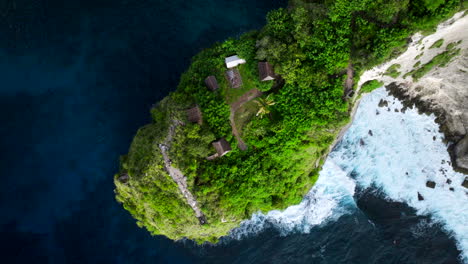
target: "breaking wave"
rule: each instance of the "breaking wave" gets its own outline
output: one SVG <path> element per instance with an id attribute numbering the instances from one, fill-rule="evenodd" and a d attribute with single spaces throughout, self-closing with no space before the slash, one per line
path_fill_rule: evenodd
<path id="1" fill-rule="evenodd" d="M 420 115 L 416 109 L 408 109 L 403 114 L 401 102 L 388 94 L 384 89 L 380 88 L 363 99 L 356 113 L 356 118 L 337 148 L 330 154 L 330 158 L 348 174 L 352 172 L 358 185 L 363 188 L 374 186 L 380 188 L 387 197 L 395 201 L 404 202 L 417 210 L 419 215 L 429 215 L 436 221 L 441 223 L 446 231 L 456 239 L 458 248 L 463 252 L 464 261 L 468 263 L 468 201 L 467 190 L 461 185 L 465 177 L 463 174 L 455 172 L 451 166 L 446 144 L 443 141 L 443 134 L 439 132 L 439 128 L 435 121 L 435 115 Z M 435 188 L 430 188 L 425 185 L 429 181 L 435 182 Z M 387 102 L 385 107 L 377 107 L 380 101 Z M 423 200 L 418 199 L 418 192 Z"/>
<path id="2" fill-rule="evenodd" d="M 258 213 L 253 215 L 252 218 L 241 223 L 240 227 L 231 231 L 231 238 L 240 239 L 246 236 L 258 233 L 267 227 L 271 227 L 275 228 L 283 235 L 293 232 L 299 232 L 308 233 L 312 227 L 325 223 L 330 220 L 336 219 L 340 216 L 356 208 L 355 202 L 353 198 L 355 187 L 355 182 L 330 159 L 325 162 L 325 163 L 318 179 L 316 183 L 300 204 L 291 206 L 282 211 L 277 210 L 271 211 L 266 214 Z"/>
<path id="3" fill-rule="evenodd" d="M 468 190 L 461 186 L 465 176 L 452 170 L 450 158 L 434 116 L 422 115 L 415 109 L 408 109 L 402 113 L 402 103 L 390 95 L 381 87 L 363 98 L 358 108 L 355 119 L 341 141 L 331 153 L 324 165 L 317 182 L 300 204 L 289 207 L 282 211 L 272 211 L 266 214 L 258 213 L 253 215 L 251 219 L 243 222 L 240 227 L 231 231 L 231 238 L 240 239 L 248 235 L 256 234 L 268 227 L 275 228 L 283 235 L 295 232 L 309 233 L 311 228 L 337 219 L 344 214 L 357 210 L 354 198 L 356 184 L 360 188 L 378 187 L 389 200 L 403 202 L 416 209 L 419 215 L 429 215 L 437 222 L 441 223 L 446 232 L 456 240 L 457 246 L 462 252 L 464 261 L 468 263 Z M 425 231 L 424 222 L 412 230 L 415 236 Z M 435 188 L 426 187 L 427 180 L 435 182 Z M 380 101 L 388 103 L 383 107 L 378 106 Z"/>

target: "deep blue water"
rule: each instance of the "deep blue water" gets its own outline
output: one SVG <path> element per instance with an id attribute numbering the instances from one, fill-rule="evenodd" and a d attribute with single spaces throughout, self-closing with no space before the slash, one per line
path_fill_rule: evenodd
<path id="1" fill-rule="evenodd" d="M 187 262 L 191 257 L 179 242 L 175 244 L 162 237 L 152 237 L 136 226 L 134 221 L 114 200 L 112 177 L 117 168 L 119 155 L 126 153 L 133 135 L 139 127 L 148 122 L 150 106 L 176 88 L 180 74 L 188 67 L 191 56 L 215 42 L 263 26 L 267 11 L 285 4 L 286 0 L 268 1 L 171 0 L 139 0 L 133 1 L 113 0 L 58 1 L 54 0 L 18 1 L 0 1 L 0 102 L 2 109 L 0 116 L 0 138 L 2 183 L 0 187 L 2 259 L 12 262 L 101 263 Z"/>
<path id="2" fill-rule="evenodd" d="M 150 0 L 125 1 L 109 0 L 58 1 L 54 0 L 8 1 L 0 1 L 0 125 L 1 172 L 0 199 L 0 245 L 3 263 L 291 263 L 456 263 L 458 252 L 453 241 L 435 224 L 426 235 L 416 238 L 409 235 L 409 228 L 426 219 L 415 215 L 406 205 L 387 202 L 376 195 L 365 193 L 357 197 L 361 210 L 322 227 L 313 229 L 310 234 L 292 234 L 283 238 L 274 228 L 240 241 L 231 241 L 215 247 L 199 247 L 190 242 L 173 242 L 161 237 L 152 237 L 144 230 L 137 227 L 134 220 L 114 200 L 112 176 L 117 170 L 118 156 L 125 153 L 137 128 L 149 121 L 149 107 L 175 89 L 180 75 L 189 65 L 190 58 L 200 50 L 215 42 L 262 26 L 267 10 L 286 5 L 286 0 L 238 1 L 210 0 L 174 1 Z M 409 218 L 401 219 L 401 211 L 405 211 Z M 384 207 L 389 210 L 375 210 Z"/>

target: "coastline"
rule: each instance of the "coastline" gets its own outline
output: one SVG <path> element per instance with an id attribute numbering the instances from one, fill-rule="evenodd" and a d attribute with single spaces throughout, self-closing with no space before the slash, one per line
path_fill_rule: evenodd
<path id="1" fill-rule="evenodd" d="M 398 57 L 364 72 L 359 80 L 357 94 L 364 83 L 373 80 L 381 81 L 390 94 L 403 102 L 405 108 L 415 106 L 421 113 L 434 114 L 441 131 L 445 136 L 448 151 L 452 160 L 452 166 L 456 171 L 468 174 L 467 164 L 461 164 L 456 160 L 467 154 L 465 149 L 456 151 L 458 146 L 468 139 L 468 91 L 465 87 L 468 80 L 468 75 L 465 70 L 468 56 L 468 34 L 466 30 L 468 26 L 468 18 L 463 10 L 457 13 L 451 18 L 441 23 L 433 34 L 422 36 L 419 32 L 411 37 L 411 43 L 406 51 Z M 418 58 L 422 62 L 430 61 L 450 44 L 460 42 L 457 46 L 462 53 L 451 59 L 447 65 L 433 68 L 419 79 L 414 79 L 410 76 L 405 75 L 415 69 L 414 65 Z M 398 77 L 394 78 L 385 74 L 389 67 L 398 63 L 400 73 Z M 441 39 L 445 40 L 443 45 L 438 48 L 427 47 Z"/>
<path id="2" fill-rule="evenodd" d="M 175 240 L 185 237 L 201 242 L 206 241 L 216 243 L 219 237 L 224 235 L 235 225 L 253 213 L 285 208 L 300 201 L 317 180 L 318 174 L 330 152 L 336 147 L 352 124 L 360 102 L 360 88 L 367 80 L 387 78 L 378 69 L 384 70 L 397 58 L 374 68 L 364 73 L 353 96 L 345 101 L 343 97 L 343 85 L 338 77 L 344 76 L 343 70 L 332 77 L 327 72 L 318 71 L 316 80 L 311 83 L 285 71 L 277 73 L 290 79 L 290 83 L 282 88 L 276 99 L 279 106 L 270 118 L 256 120 L 251 127 L 247 125 L 258 111 L 256 107 L 243 109 L 248 114 L 238 121 L 247 128 L 246 138 L 251 147 L 247 148 L 237 140 L 238 146 L 228 155 L 207 163 L 205 158 L 211 151 L 211 144 L 220 139 L 227 140 L 227 144 L 235 145 L 236 131 L 235 119 L 231 110 L 230 123 L 225 122 L 229 113 L 229 104 L 251 88 L 257 86 L 266 91 L 270 88 L 256 79 L 256 63 L 268 57 L 258 58 L 259 51 L 270 52 L 268 45 L 258 47 L 258 41 L 269 42 L 268 38 L 260 38 L 254 33 L 210 48 L 197 55 L 188 71 L 182 75 L 178 90 L 167 98 L 173 103 L 170 107 L 158 105 L 152 109 L 153 122 L 140 130 L 132 143 L 129 153 L 121 159 L 121 169 L 130 176 L 129 182 L 116 183 L 117 200 L 125 205 L 135 218 L 153 234 L 162 234 Z M 201 110 L 204 122 L 180 127 L 175 135 L 174 147 L 167 154 L 163 148 L 154 149 L 147 143 L 160 143 L 166 138 L 164 130 L 169 127 L 169 108 L 174 108 L 174 113 L 182 116 L 188 108 L 196 104 Z M 238 69 L 247 86 L 235 92 L 229 88 L 224 76 L 223 58 L 235 52 L 243 53 L 248 63 Z M 173 175 L 166 175 L 171 162 L 180 170 L 180 175 L 186 175 L 185 188 L 176 188 Z M 208 91 L 199 78 L 211 74 L 220 82 L 221 90 Z M 399 46 L 387 51 L 387 56 L 400 49 L 411 49 L 414 45 L 404 45 L 400 42 Z M 347 80 L 344 84 L 348 91 L 353 85 L 348 63 Z M 161 182 L 156 188 L 148 188 L 148 181 Z M 300 92 L 301 84 L 300 80 L 307 84 L 307 92 Z M 415 61 L 411 58 L 405 61 L 404 67 L 408 68 Z M 330 63 L 328 71 L 336 71 L 337 64 Z M 357 69 L 362 69 L 364 62 L 356 59 Z M 324 67 L 311 60 L 309 66 L 319 68 Z M 368 61 L 372 66 L 386 57 L 381 60 L 375 59 Z M 327 90 L 323 90 L 322 81 L 326 83 Z M 282 65 L 282 60 L 272 62 Z M 190 195 L 182 190 L 190 190 Z M 340 66 L 346 66 L 343 60 Z M 143 162 L 143 158 L 152 163 Z M 194 202 L 196 198 L 199 208 Z"/>

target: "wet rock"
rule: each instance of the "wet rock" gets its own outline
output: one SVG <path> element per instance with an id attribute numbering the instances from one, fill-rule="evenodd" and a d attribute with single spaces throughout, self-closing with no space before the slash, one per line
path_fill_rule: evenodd
<path id="1" fill-rule="evenodd" d="M 468 170 L 468 135 L 465 135 L 463 139 L 461 140 L 455 145 L 453 153 L 454 157 L 457 167 L 462 168 L 460 169 Z"/>
<path id="2" fill-rule="evenodd" d="M 370 136 L 373 136 L 373 134 L 372 130 L 369 130 L 368 133 Z"/>
<path id="3" fill-rule="evenodd" d="M 451 184 L 452 183 L 451 179 L 447 179 L 446 182 L 447 184 Z"/>
<path id="4" fill-rule="evenodd" d="M 360 144 L 360 146 L 365 146 L 365 143 L 363 139 L 361 138 L 359 142 Z"/>
<path id="5" fill-rule="evenodd" d="M 388 101 L 381 99 L 379 102 L 378 106 L 381 107 L 388 107 Z"/>
<path id="6" fill-rule="evenodd" d="M 468 189 L 468 177 L 465 177 L 465 178 L 462 184 L 461 185 L 466 188 Z"/>
<path id="7" fill-rule="evenodd" d="M 450 165 L 458 172 L 468 174 L 468 138 L 467 140 L 468 115 L 459 113 L 466 113 L 466 96 L 461 96 L 453 97 L 454 102 L 448 103 L 442 100 L 445 97 L 435 98 L 423 98 L 420 93 L 411 93 L 412 89 L 410 83 L 398 83 L 394 82 L 386 86 L 386 88 L 389 94 L 399 99 L 402 103 L 404 107 L 400 111 L 404 113 L 406 109 L 416 107 L 420 113 L 433 114 L 436 116 L 435 122 L 439 124 L 440 130 L 444 135 L 444 141 L 447 143 L 456 143 L 449 145 L 448 150 L 452 161 Z M 448 86 L 442 88 L 450 90 Z"/>
<path id="8" fill-rule="evenodd" d="M 433 181 L 427 181 L 426 183 L 426 187 L 431 188 L 433 188 L 434 189 L 436 185 L 437 184 Z"/>
<path id="9" fill-rule="evenodd" d="M 436 139 L 436 136 L 433 136 L 433 141 L 437 140 Z"/>
<path id="10" fill-rule="evenodd" d="M 418 191 L 417 196 L 418 194 L 418 200 L 420 201 L 424 200 L 424 198 Z"/>
<path id="11" fill-rule="evenodd" d="M 451 187 L 448 189 L 453 192 L 455 190 L 453 189 L 455 188 Z"/>

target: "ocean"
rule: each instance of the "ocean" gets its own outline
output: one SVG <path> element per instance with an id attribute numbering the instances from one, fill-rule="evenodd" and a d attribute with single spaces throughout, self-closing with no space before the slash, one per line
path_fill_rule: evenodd
<path id="1" fill-rule="evenodd" d="M 454 208 L 465 207 L 463 189 L 450 193 L 445 185 L 432 191 L 421 185 L 429 174 L 442 182 L 437 165 L 422 171 L 420 164 L 432 158 L 435 165 L 448 158 L 432 117 L 409 114 L 395 117 L 389 127 L 377 122 L 368 125 L 369 117 L 363 114 L 350 129 L 326 162 L 319 181 L 300 205 L 293 206 L 282 212 L 255 215 L 217 245 L 197 245 L 190 241 L 174 242 L 160 236 L 153 237 L 135 225 L 135 221 L 114 199 L 112 176 L 117 170 L 119 156 L 126 153 L 133 135 L 139 127 L 150 121 L 149 110 L 153 104 L 175 89 L 180 75 L 189 65 L 191 56 L 214 43 L 261 27 L 269 10 L 287 5 L 285 0 L 267 1 L 173 0 L 103 1 L 6 1 L 0 3 L 0 101 L 2 105 L 0 135 L 2 184 L 0 184 L 0 243 L 3 263 L 461 263 L 467 249 L 466 229 L 463 225 L 466 215 L 457 215 Z M 397 155 L 423 134 L 410 132 L 420 124 L 430 130 L 426 136 L 432 141 L 426 144 L 415 144 L 414 152 L 403 156 L 410 175 L 396 185 L 395 178 L 407 176 Z M 408 132 L 392 136 L 394 124 L 401 124 Z M 442 166 L 456 185 L 459 177 L 446 166 Z M 401 143 L 382 148 L 388 138 Z M 421 203 L 416 202 L 418 190 L 427 199 Z M 371 103 L 362 105 L 368 111 L 376 111 L 370 98 Z M 366 136 L 368 126 L 373 126 L 373 137 Z M 372 96 L 387 96 L 382 89 Z M 419 153 L 425 154 L 412 162 Z"/>

